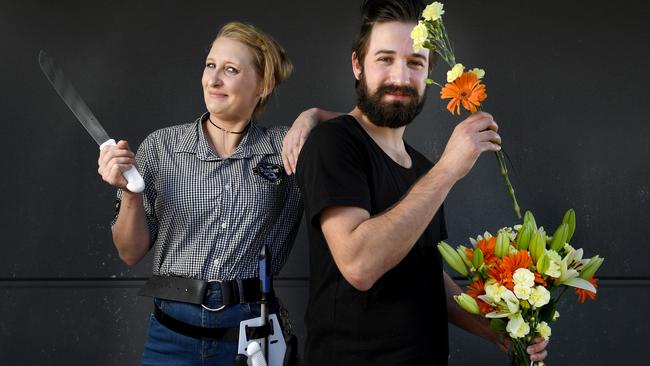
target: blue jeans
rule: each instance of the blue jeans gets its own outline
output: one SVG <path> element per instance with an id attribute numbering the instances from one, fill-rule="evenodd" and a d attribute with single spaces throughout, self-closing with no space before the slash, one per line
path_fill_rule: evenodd
<path id="1" fill-rule="evenodd" d="M 233 365 L 239 343 L 235 341 L 221 341 L 188 337 L 170 330 L 158 322 L 152 314 L 150 318 L 148 337 L 144 347 L 141 365 L 172 365 L 185 366 L 224 365 L 228 366 Z M 255 303 L 247 303 L 230 305 L 216 312 L 206 310 L 200 305 L 158 299 L 154 299 L 155 304 L 166 314 L 176 319 L 193 325 L 210 328 L 223 328 L 238 327 L 241 321 L 260 316 L 260 305 Z M 221 307 L 221 292 L 209 292 L 206 296 L 206 306 L 213 308 Z M 273 301 L 270 305 L 270 312 L 274 312 L 277 308 L 277 301 Z"/>

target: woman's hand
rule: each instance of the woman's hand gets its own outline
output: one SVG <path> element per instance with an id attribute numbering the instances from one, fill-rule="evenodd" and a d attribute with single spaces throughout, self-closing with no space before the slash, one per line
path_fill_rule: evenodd
<path id="1" fill-rule="evenodd" d="M 282 157 L 286 173 L 289 175 L 295 173 L 297 161 L 300 151 L 311 131 L 319 121 L 317 120 L 318 114 L 316 109 L 312 108 L 301 113 L 295 121 L 285 137 L 283 141 Z"/>
<path id="2" fill-rule="evenodd" d="M 117 143 L 117 145 L 104 147 L 100 152 L 98 163 L 98 172 L 104 181 L 112 186 L 126 190 L 127 181 L 122 174 L 134 165 L 135 165 L 135 155 L 130 149 L 127 141 L 122 140 Z"/>

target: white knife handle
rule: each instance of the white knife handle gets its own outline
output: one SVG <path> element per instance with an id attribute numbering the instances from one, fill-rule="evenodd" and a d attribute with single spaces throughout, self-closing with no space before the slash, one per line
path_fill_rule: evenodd
<path id="1" fill-rule="evenodd" d="M 135 167 L 132 165 L 130 169 L 122 173 L 124 177 L 128 183 L 126 187 L 128 190 L 134 193 L 139 193 L 144 191 L 145 185 L 143 179 Z M 115 139 L 110 139 L 100 145 L 100 150 L 107 146 L 115 146 L 116 144 Z"/>

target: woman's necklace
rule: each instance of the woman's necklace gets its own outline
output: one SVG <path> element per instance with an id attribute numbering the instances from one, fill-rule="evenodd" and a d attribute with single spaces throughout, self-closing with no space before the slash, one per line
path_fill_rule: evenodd
<path id="1" fill-rule="evenodd" d="M 223 142 L 223 147 L 224 153 L 227 151 L 226 146 L 226 134 L 232 134 L 239 135 L 245 133 L 249 127 L 251 123 L 250 119 L 248 123 L 243 130 L 239 131 L 233 131 L 227 130 L 219 126 L 212 121 L 210 117 L 208 117 L 208 121 L 215 127 L 223 132 L 225 134 L 222 136 Z"/>

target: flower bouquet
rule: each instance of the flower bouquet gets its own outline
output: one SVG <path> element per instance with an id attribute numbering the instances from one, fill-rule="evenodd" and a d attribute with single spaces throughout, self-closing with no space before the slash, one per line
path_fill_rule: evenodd
<path id="1" fill-rule="evenodd" d="M 445 242 L 438 243 L 438 248 L 445 261 L 456 271 L 470 280 L 467 292 L 454 297 L 459 306 L 470 313 L 490 319 L 490 327 L 496 331 L 506 333 L 511 339 L 511 364 L 517 366 L 532 365 L 525 349 L 537 335 L 548 340 L 551 335 L 550 323 L 559 317 L 556 306 L 569 287 L 574 287 L 580 303 L 588 298 L 595 299 L 597 280 L 594 275 L 604 261 L 602 257 L 583 258 L 583 249 L 575 249 L 569 243 L 575 231 L 575 212 L 571 209 L 565 214 L 562 222 L 550 238 L 542 227 L 538 227 L 531 212 L 526 212 L 522 224 L 500 229 L 495 237 L 487 232 L 471 240 L 471 247 L 459 246 L 455 249 Z"/>
<path id="2" fill-rule="evenodd" d="M 465 71 L 465 65 L 456 62 L 456 58 L 441 15 L 445 13 L 442 2 L 433 2 L 424 9 L 421 19 L 411 32 L 411 37 L 413 41 L 413 47 L 416 52 L 423 48 L 428 49 L 438 54 L 451 68 L 447 73 L 447 83 L 443 85 L 428 78 L 424 81 L 428 84 L 435 84 L 441 88 L 441 99 L 450 99 L 447 108 L 452 114 L 460 115 L 461 107 L 472 113 L 479 111 L 483 101 L 487 99 L 486 85 L 481 82 L 486 73 L 483 69 L 475 68 L 469 71 Z M 521 219 L 520 208 L 515 195 L 514 189 L 509 179 L 506 163 L 506 157 L 503 151 L 499 150 L 496 154 L 499 170 L 505 182 L 509 194 L 513 202 L 513 208 L 518 219 Z"/>
<path id="3" fill-rule="evenodd" d="M 543 227 L 538 227 L 531 212 L 526 212 L 522 224 L 503 228 L 494 236 L 487 232 L 471 240 L 471 247 L 459 246 L 455 249 L 445 242 L 438 243 L 438 248 L 444 259 L 451 267 L 470 281 L 467 292 L 454 297 L 459 305 L 468 312 L 490 319 L 490 325 L 494 330 L 507 334 L 511 339 L 511 359 L 513 365 L 520 366 L 532 364 L 525 349 L 537 335 L 548 340 L 552 332 L 549 324 L 559 316 L 556 306 L 569 287 L 574 287 L 580 302 L 584 302 L 587 298 L 595 299 L 597 280 L 594 275 L 605 259 L 598 256 L 583 259 L 583 250 L 573 248 L 569 243 L 575 231 L 575 212 L 571 209 L 565 214 L 562 222 L 552 236 L 548 237 Z M 460 115 L 461 107 L 472 113 L 477 112 L 487 97 L 486 87 L 482 82 L 486 72 L 478 67 L 466 72 L 464 65 L 456 62 L 456 58 L 442 18 L 444 12 L 442 3 L 434 2 L 424 9 L 421 19 L 411 32 L 414 51 L 426 48 L 438 54 L 451 68 L 447 73 L 447 82 L 443 85 L 430 79 L 424 80 L 428 84 L 435 84 L 441 88 L 440 96 L 442 100 L 450 99 L 447 108 L 452 114 Z M 505 181 L 517 218 L 521 218 L 520 210 L 512 185 L 509 180 L 503 150 L 496 153 L 500 172 Z"/>

